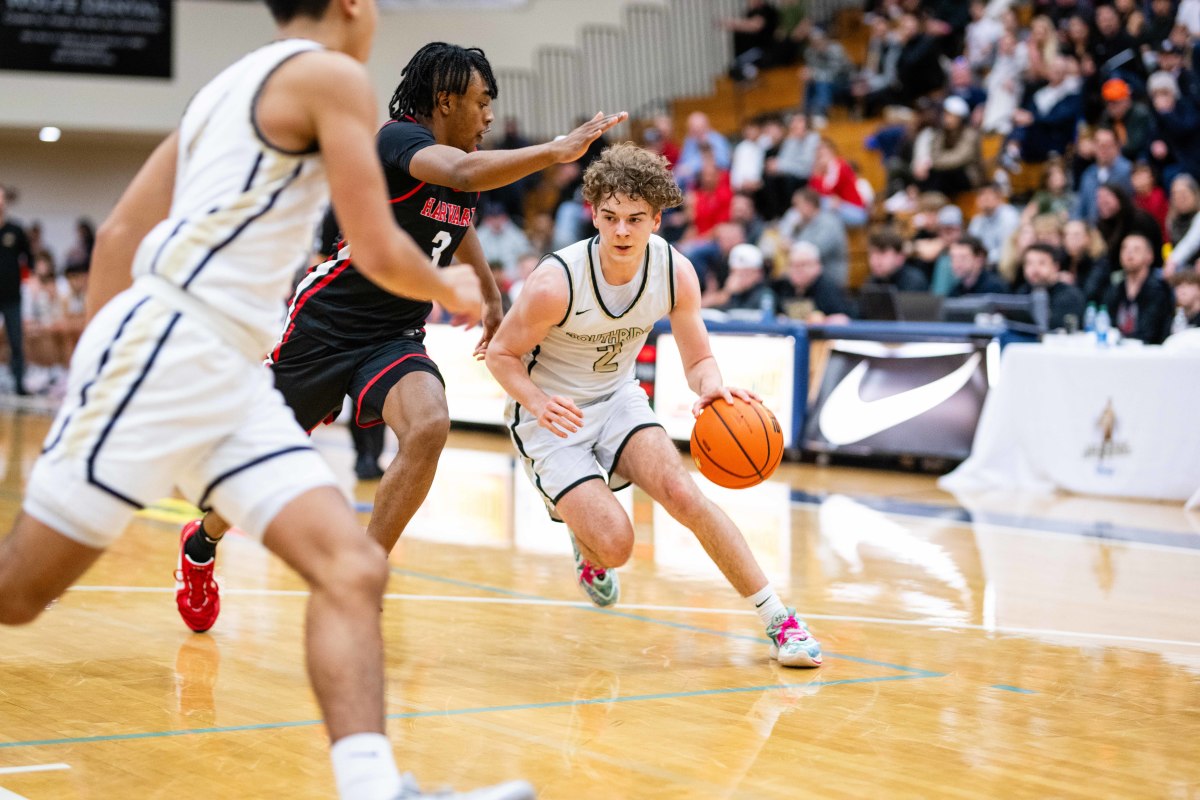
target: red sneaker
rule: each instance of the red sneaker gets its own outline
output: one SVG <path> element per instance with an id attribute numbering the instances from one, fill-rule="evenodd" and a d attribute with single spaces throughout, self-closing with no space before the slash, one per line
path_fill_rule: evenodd
<path id="1" fill-rule="evenodd" d="M 174 576 L 176 581 L 176 604 L 181 617 L 187 626 L 194 632 L 205 632 L 211 628 L 219 615 L 220 607 L 219 589 L 214 577 L 215 558 L 204 565 L 196 565 L 188 559 L 184 551 L 185 542 L 200 529 L 200 520 L 195 520 L 182 527 L 179 543 L 179 558 Z"/>

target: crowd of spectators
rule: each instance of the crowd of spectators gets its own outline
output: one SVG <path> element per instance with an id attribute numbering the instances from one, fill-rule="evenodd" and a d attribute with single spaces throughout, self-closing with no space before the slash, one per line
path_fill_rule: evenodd
<path id="1" fill-rule="evenodd" d="M 1051 328 L 1083 325 L 1089 304 L 1106 312 L 1123 335 L 1159 343 L 1177 326 L 1197 323 L 1195 261 L 1200 254 L 1200 47 L 1200 0 L 972 0 L 869 0 L 863 8 L 861 37 L 846 29 L 831 37 L 802 1 L 747 0 L 741 16 L 717 21 L 733 38 L 732 78 L 753 83 L 764 69 L 793 64 L 802 88 L 795 111 L 745 119 L 738 136 L 727 139 L 702 112 L 691 113 L 678 140 L 669 115 L 642 122 L 640 141 L 672 162 L 687 203 L 665 214 L 661 232 L 697 265 L 706 307 L 727 312 L 768 313 L 812 322 L 856 315 L 854 296 L 860 282 L 949 297 L 977 294 L 1047 294 Z M 558 167 L 526 191 L 524 204 L 504 203 L 511 226 L 525 229 L 529 250 L 514 234 L 486 249 L 507 284 L 519 279 L 514 259 L 575 240 L 591 231 L 589 213 L 578 192 L 581 164 Z M 838 119 L 874 121 L 863 148 L 839 147 Z M 852 159 L 878 156 L 885 179 L 872 186 Z M 852 60 L 843 41 L 849 35 L 866 40 L 861 64 Z M 866 262 L 865 276 L 855 276 L 855 258 Z"/>
<path id="2" fill-rule="evenodd" d="M 87 279 L 95 237 L 93 225 L 85 218 L 77 222 L 75 239 L 65 250 L 61 268 L 43 238 L 41 226 L 36 220 L 25 226 L 9 214 L 10 189 L 0 185 L 0 311 L 3 315 L 4 325 L 0 342 L 0 361 L 7 362 L 8 370 L 3 376 L 6 389 L 18 395 L 41 394 L 60 398 L 65 390 L 66 368 L 84 325 Z"/>
<path id="3" fill-rule="evenodd" d="M 796 71 L 799 105 L 789 113 L 745 118 L 737 137 L 727 137 L 701 112 L 690 113 L 681 132 L 668 114 L 637 121 L 633 130 L 644 147 L 667 158 L 686 197 L 684 207 L 665 211 L 660 232 L 692 260 L 701 279 L 703 305 L 713 312 L 837 323 L 859 315 L 856 293 L 862 284 L 952 298 L 975 294 L 1045 294 L 1050 328 L 1082 326 L 1089 306 L 1105 311 L 1121 334 L 1157 344 L 1178 326 L 1200 326 L 1200 183 L 1200 0 L 867 0 L 859 31 L 828 32 L 804 0 L 746 0 L 741 16 L 716 21 L 733 38 L 732 78 L 753 83 L 764 69 L 783 66 Z M 93 227 L 80 219 L 76 239 L 54 258 L 35 221 L 24 227 L 8 214 L 10 195 L 0 187 L 0 303 L 12 390 L 61 393 L 65 367 L 81 327 Z M 485 194 L 478 213 L 478 236 L 508 303 L 544 254 L 592 233 L 590 210 L 581 196 L 582 172 L 608 143 L 601 138 L 581 159 Z M 490 146 L 506 149 L 528 144 L 518 119 L 508 118 Z M 838 120 L 866 120 L 871 132 L 860 147 L 849 147 Z M 855 158 L 878 158 L 883 179 L 874 185 L 863 177 Z"/>

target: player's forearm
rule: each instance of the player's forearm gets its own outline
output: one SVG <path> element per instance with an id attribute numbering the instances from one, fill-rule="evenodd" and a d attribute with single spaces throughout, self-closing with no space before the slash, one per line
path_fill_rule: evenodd
<path id="1" fill-rule="evenodd" d="M 496 282 L 495 277 L 489 265 L 485 263 L 470 262 L 472 267 L 479 280 L 483 299 L 485 305 L 500 305 L 502 301 L 500 290 Z"/>
<path id="2" fill-rule="evenodd" d="M 132 279 L 132 262 L 145 231 L 139 236 L 127 226 L 116 222 L 109 221 L 103 224 L 98 231 L 93 252 L 85 302 L 86 317 L 89 321 L 109 300 L 131 285 Z"/>
<path id="3" fill-rule="evenodd" d="M 487 352 L 485 362 L 492 375 L 509 396 L 522 406 L 536 415 L 549 399 L 548 395 L 529 379 L 527 369 L 520 358 L 497 348 L 494 344 Z"/>
<path id="4" fill-rule="evenodd" d="M 685 369 L 685 375 L 689 386 L 696 395 L 701 396 L 723 385 L 722 377 L 715 358 L 710 354 Z"/>
<path id="5" fill-rule="evenodd" d="M 511 150 L 479 150 L 468 154 L 460 160 L 456 168 L 456 178 L 454 188 L 464 191 L 486 191 L 503 187 L 559 162 L 558 148 L 552 142 Z"/>
<path id="6" fill-rule="evenodd" d="M 422 251 L 404 234 L 397 229 L 395 236 L 387 236 L 361 247 L 351 241 L 355 267 L 373 282 L 390 293 L 421 301 L 441 301 L 449 289 L 428 255 Z"/>

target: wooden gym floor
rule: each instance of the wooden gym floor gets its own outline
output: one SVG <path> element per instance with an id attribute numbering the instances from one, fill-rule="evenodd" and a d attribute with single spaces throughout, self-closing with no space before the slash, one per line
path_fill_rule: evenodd
<path id="1" fill-rule="evenodd" d="M 428 503 L 394 553 L 384 621 L 387 646 L 389 731 L 401 765 L 427 785 L 466 787 L 519 776 L 534 781 L 545 800 L 595 798 L 1200 797 L 1200 518 L 1169 505 L 1022 496 L 953 498 L 926 476 L 788 465 L 761 488 L 712 494 L 740 524 L 781 594 L 800 608 L 827 651 L 823 669 L 797 672 L 772 664 L 760 626 L 687 533 L 640 496 L 628 494 L 639 533 L 635 560 L 622 571 L 623 599 L 614 610 L 594 610 L 576 591 L 565 533 L 549 522 L 498 434 L 455 433 Z M 31 627 L 0 630 L 0 798 L 328 798 L 334 795 L 323 732 L 301 667 L 302 585 L 261 547 L 235 535 L 222 547 L 218 571 L 224 590 L 222 616 L 210 634 L 191 635 L 175 615 L 171 574 L 184 504 L 167 501 L 139 520 L 81 582 Z M 0 413 L 0 531 L 9 528 L 48 420 Z M 316 437 L 335 466 L 349 476 L 352 455 L 345 430 L 332 427 Z M 353 487 L 365 515 L 375 485 Z"/>

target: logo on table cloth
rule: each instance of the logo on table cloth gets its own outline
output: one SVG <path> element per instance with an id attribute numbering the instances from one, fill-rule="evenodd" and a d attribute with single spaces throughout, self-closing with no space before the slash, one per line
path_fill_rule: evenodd
<path id="1" fill-rule="evenodd" d="M 1100 432 L 1100 443 L 1088 447 L 1083 454 L 1085 459 L 1095 458 L 1097 462 L 1097 472 L 1101 474 L 1111 474 L 1113 470 L 1112 461 L 1116 458 L 1131 455 L 1132 449 L 1128 443 L 1117 439 L 1116 435 L 1119 428 L 1119 422 L 1110 396 L 1094 425 Z"/>

